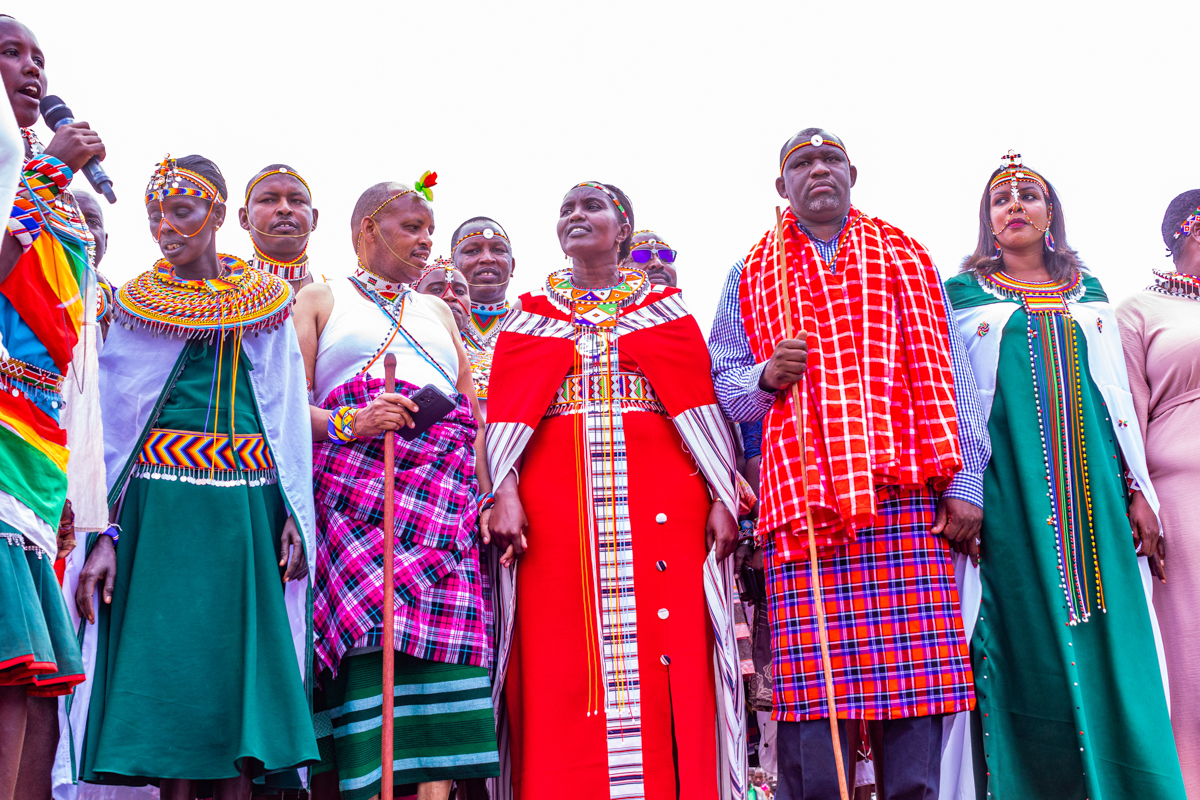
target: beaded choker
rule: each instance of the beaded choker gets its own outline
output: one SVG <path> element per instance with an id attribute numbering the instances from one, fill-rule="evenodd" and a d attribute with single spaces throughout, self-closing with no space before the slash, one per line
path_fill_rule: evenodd
<path id="1" fill-rule="evenodd" d="M 225 270 L 221 277 L 213 279 L 183 279 L 176 276 L 173 265 L 161 258 L 152 268 L 122 286 L 115 298 L 116 316 L 122 325 L 131 330 L 136 326 L 169 335 L 213 338 L 227 331 L 254 332 L 277 329 L 289 316 L 293 297 L 291 287 L 282 280 L 268 273 L 248 268 L 247 263 L 234 256 L 221 254 L 219 258 Z"/>
<path id="2" fill-rule="evenodd" d="M 1154 270 L 1155 282 L 1147 288 L 1149 290 L 1172 296 L 1200 301 L 1200 278 L 1183 273 Z"/>
<path id="3" fill-rule="evenodd" d="M 256 255 L 250 259 L 249 266 L 270 273 L 286 281 L 298 281 L 303 279 L 309 274 L 308 267 L 308 257 L 305 250 L 298 258 L 291 262 L 283 262 L 272 259 L 266 255 L 252 242 Z"/>
<path id="4" fill-rule="evenodd" d="M 548 295 L 554 305 L 564 312 L 571 313 L 575 326 L 615 328 L 620 309 L 629 307 L 642 299 L 651 286 L 645 271 L 628 268 L 619 268 L 620 282 L 614 286 L 602 288 L 578 288 L 573 285 L 571 268 L 567 268 L 553 273 L 547 278 L 546 289 Z"/>
<path id="5" fill-rule="evenodd" d="M 361 266 L 356 269 L 353 277 L 371 291 L 393 303 L 411 288 L 408 284 L 389 281 Z"/>
<path id="6" fill-rule="evenodd" d="M 985 275 L 978 275 L 978 281 L 983 289 L 998 299 L 1021 301 L 1029 312 L 1040 311 L 1066 311 L 1066 304 L 1076 301 L 1083 296 L 1085 289 L 1082 280 L 1082 274 L 1078 272 L 1065 284 L 1053 281 L 1047 282 L 1033 282 L 1020 280 L 1000 271 Z"/>

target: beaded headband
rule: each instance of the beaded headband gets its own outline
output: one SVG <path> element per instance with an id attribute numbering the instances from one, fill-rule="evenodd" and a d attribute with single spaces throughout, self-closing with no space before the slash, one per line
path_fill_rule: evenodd
<path id="1" fill-rule="evenodd" d="M 648 246 L 657 246 L 658 248 L 671 249 L 669 245 L 664 241 L 656 239 L 649 239 L 644 241 L 631 243 L 631 249 L 636 249 Z"/>
<path id="2" fill-rule="evenodd" d="M 1177 241 L 1180 237 L 1189 235 L 1193 229 L 1200 221 L 1200 207 L 1197 210 L 1187 217 L 1181 224 L 1179 228 L 1174 234 L 1173 241 Z"/>
<path id="3" fill-rule="evenodd" d="M 511 242 L 505 234 L 490 227 L 486 227 L 481 230 L 466 234 L 461 237 L 452 244 L 452 253 L 463 242 L 468 239 L 477 236 L 481 236 L 485 239 L 499 238 L 503 239 L 511 245 Z"/>
<path id="4" fill-rule="evenodd" d="M 1016 184 L 1021 181 L 1036 183 L 1043 191 L 1048 203 L 1050 195 L 1047 181 L 1035 171 L 1023 165 L 1021 161 L 1021 154 L 1011 150 L 1001 160 L 1008 162 L 992 181 L 989 187 L 989 192 L 994 189 L 1001 183 L 1010 183 L 1015 192 Z"/>
<path id="5" fill-rule="evenodd" d="M 169 152 L 156 167 L 146 188 L 145 203 L 160 202 L 168 196 L 194 196 L 214 202 L 226 200 L 222 194 L 208 179 L 189 169 L 178 167 L 176 159 L 170 157 Z M 182 179 L 192 183 L 196 188 L 181 186 Z"/>
<path id="6" fill-rule="evenodd" d="M 586 181 L 575 185 L 577 186 L 573 188 L 588 187 L 596 189 L 608 196 L 621 214 L 627 224 L 630 223 L 629 216 L 616 194 L 601 183 Z"/>
<path id="7" fill-rule="evenodd" d="M 426 171 L 416 182 L 413 189 L 404 189 L 386 199 L 367 216 L 372 218 L 390 203 L 402 197 L 412 194 L 420 194 L 428 201 L 432 201 L 433 195 L 431 187 L 437 184 L 437 172 Z"/>
<path id="8" fill-rule="evenodd" d="M 264 179 L 272 176 L 285 175 L 292 177 L 299 181 L 305 188 L 308 192 L 311 199 L 311 189 L 305 180 L 297 173 L 285 167 L 280 167 L 277 169 L 271 170 L 260 175 L 248 186 L 246 193 L 245 204 L 249 204 L 250 197 L 255 186 Z"/>
<path id="9" fill-rule="evenodd" d="M 419 285 L 422 281 L 437 270 L 442 269 L 446 271 L 447 281 L 451 278 L 451 273 L 455 268 L 454 262 L 450 259 L 442 257 L 436 257 L 433 262 L 422 271 L 418 277 L 412 284 L 414 288 Z"/>
<path id="10" fill-rule="evenodd" d="M 814 134 L 809 140 L 798 143 L 789 149 L 780 163 L 780 172 L 782 177 L 784 167 L 791 154 L 804 147 L 812 146 L 817 147 L 824 145 L 828 145 L 839 149 L 849 157 L 843 145 L 836 141 L 831 139 L 826 139 L 819 134 Z"/>

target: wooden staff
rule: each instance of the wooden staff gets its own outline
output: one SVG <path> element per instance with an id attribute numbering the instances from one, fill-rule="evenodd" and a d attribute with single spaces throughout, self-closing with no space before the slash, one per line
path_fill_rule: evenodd
<path id="1" fill-rule="evenodd" d="M 821 586 L 811 506 L 808 500 L 808 487 L 806 463 L 806 442 L 805 407 L 802 402 L 801 383 L 806 379 L 803 375 L 799 381 L 791 384 L 791 393 L 795 409 L 796 422 L 800 440 L 800 460 L 802 491 L 805 505 L 811 581 L 817 612 L 818 631 L 829 713 L 833 749 L 836 763 L 841 800 L 849 800 L 849 796 L 836 710 L 836 704 L 822 590 Z M 790 287 L 783 257 L 784 243 L 782 213 L 777 205 L 776 247 L 775 262 L 777 283 L 783 298 L 785 339 L 793 339 Z"/>
<path id="2" fill-rule="evenodd" d="M 382 683 L 382 709 L 381 784 L 382 800 L 393 800 L 394 733 L 394 597 L 395 593 L 394 558 L 394 483 L 395 461 L 394 447 L 395 431 L 388 430 L 384 438 L 384 502 L 382 535 L 384 584 L 383 591 L 382 635 L 383 670 Z M 395 393 L 396 356 L 390 352 L 385 355 L 385 393 Z"/>

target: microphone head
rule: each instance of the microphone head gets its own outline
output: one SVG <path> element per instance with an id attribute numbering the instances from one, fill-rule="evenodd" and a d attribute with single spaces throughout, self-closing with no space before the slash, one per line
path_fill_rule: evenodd
<path id="1" fill-rule="evenodd" d="M 74 118 L 73 112 L 67 107 L 62 99 L 55 95 L 46 95 L 40 102 L 41 113 L 47 126 L 54 130 L 65 120 Z"/>

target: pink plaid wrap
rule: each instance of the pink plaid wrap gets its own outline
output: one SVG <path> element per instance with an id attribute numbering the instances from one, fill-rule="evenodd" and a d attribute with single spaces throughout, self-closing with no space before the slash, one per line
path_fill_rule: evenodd
<path id="1" fill-rule="evenodd" d="M 490 645 L 484 597 L 487 589 L 480 565 L 474 443 L 478 429 L 468 400 L 460 395 L 456 409 L 411 443 L 395 436 L 395 637 L 396 649 L 423 660 L 488 667 Z M 320 662 L 335 673 L 347 648 L 380 645 L 383 595 L 383 436 L 342 445 L 323 440 L 314 445 L 314 492 L 317 520 L 317 543 L 314 612 L 315 652 Z M 330 393 L 323 407 L 364 406 L 383 389 L 383 380 L 358 375 Z M 420 388 L 398 380 L 397 391 L 410 396 Z"/>

